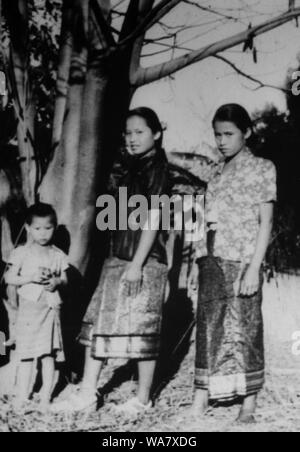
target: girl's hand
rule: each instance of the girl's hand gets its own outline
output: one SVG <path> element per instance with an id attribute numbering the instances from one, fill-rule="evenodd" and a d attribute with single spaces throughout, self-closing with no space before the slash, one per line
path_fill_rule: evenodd
<path id="1" fill-rule="evenodd" d="M 250 297 L 254 295 L 258 292 L 260 283 L 260 272 L 258 268 L 255 268 L 250 265 L 245 274 L 241 282 L 241 286 L 240 295 L 248 297 Z"/>
<path id="2" fill-rule="evenodd" d="M 60 278 L 54 277 L 50 277 L 52 278 L 48 279 L 44 286 L 45 290 L 52 293 L 56 291 L 59 286 L 60 286 L 61 282 Z"/>
<path id="3" fill-rule="evenodd" d="M 191 272 L 188 279 L 188 288 L 187 286 L 188 293 L 188 297 L 194 300 L 194 298 L 196 298 L 199 286 L 199 268 L 197 264 L 195 263 L 192 268 Z"/>
<path id="4" fill-rule="evenodd" d="M 132 263 L 128 265 L 124 275 L 125 281 L 125 292 L 126 296 L 133 297 L 135 298 L 141 291 L 142 287 L 142 280 L 143 276 L 142 267 Z"/>

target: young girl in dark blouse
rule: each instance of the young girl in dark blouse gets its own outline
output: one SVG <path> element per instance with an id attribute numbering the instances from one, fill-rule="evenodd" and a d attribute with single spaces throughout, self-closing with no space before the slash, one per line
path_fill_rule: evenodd
<path id="1" fill-rule="evenodd" d="M 121 358 L 137 360 L 139 376 L 137 396 L 120 406 L 115 406 L 116 411 L 123 411 L 134 415 L 149 410 L 152 406 L 150 396 L 153 379 L 160 347 L 160 333 L 163 304 L 167 279 L 167 259 L 163 234 L 159 229 L 159 213 L 149 208 L 148 215 L 158 227 L 137 230 L 117 228 L 112 234 L 112 251 L 103 268 L 100 280 L 85 317 L 80 338 L 80 342 L 87 347 L 85 371 L 80 391 L 64 402 L 54 404 L 53 410 L 58 411 L 63 410 L 80 411 L 95 405 L 97 401 L 97 385 L 104 361 L 108 358 Z M 117 163 L 109 186 L 120 204 L 119 209 L 124 207 L 118 197 L 119 187 L 127 188 L 128 197 L 141 194 L 149 201 L 151 196 L 168 194 L 168 162 L 162 147 L 163 131 L 161 124 L 155 112 L 147 108 L 139 108 L 130 112 L 127 117 L 125 134 L 126 150 Z M 126 205 L 127 214 L 129 218 L 132 209 Z"/>

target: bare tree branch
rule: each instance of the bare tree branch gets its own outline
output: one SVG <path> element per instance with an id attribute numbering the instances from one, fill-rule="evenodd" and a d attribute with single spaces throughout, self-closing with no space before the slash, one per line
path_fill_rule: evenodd
<path id="1" fill-rule="evenodd" d="M 114 46 L 115 42 L 113 34 L 106 17 L 105 16 L 105 11 L 102 10 L 103 6 L 101 2 L 99 5 L 99 1 L 95 0 L 90 0 L 90 6 L 93 13 L 95 17 L 97 25 L 98 26 L 101 33 L 103 35 L 107 45 L 110 46 Z M 109 5 L 103 5 L 107 7 Z"/>
<path id="2" fill-rule="evenodd" d="M 180 3 L 183 1 L 181 0 L 161 0 L 159 4 L 154 8 L 153 9 L 151 13 L 152 18 L 149 17 L 149 23 L 144 25 L 146 25 L 146 31 L 154 25 L 164 17 Z"/>
<path id="3" fill-rule="evenodd" d="M 132 33 L 136 26 L 137 25 L 136 20 L 138 14 L 139 0 L 130 0 L 130 2 L 126 12 L 124 21 L 121 30 L 119 37 L 120 41 L 125 40 L 128 35 Z"/>
<path id="4" fill-rule="evenodd" d="M 217 15 L 224 18 L 238 22 L 239 20 L 239 19 L 231 15 L 228 15 L 212 9 L 211 7 L 206 7 L 200 4 L 195 1 L 191 0 L 183 0 L 184 2 L 185 3 L 191 6 L 194 6 L 202 10 L 202 11 L 206 11 Z"/>
<path id="5" fill-rule="evenodd" d="M 232 62 L 226 58 L 220 55 L 216 55 L 213 57 L 222 61 L 234 69 L 235 72 L 254 83 L 258 84 L 259 85 L 256 89 L 266 88 L 270 88 L 278 90 L 284 93 L 288 93 L 289 91 L 279 86 L 268 84 L 263 83 L 261 80 L 257 79 L 246 73 L 239 68 Z"/>
<path id="6" fill-rule="evenodd" d="M 141 35 L 144 35 L 146 31 L 154 25 L 180 3 L 183 1 L 181 0 L 161 0 L 159 4 L 158 4 L 149 12 L 141 23 L 139 23 L 135 30 L 130 34 L 122 41 L 119 42 L 119 45 L 126 45 L 130 42 L 133 41 Z"/>
<path id="7" fill-rule="evenodd" d="M 53 120 L 52 141 L 52 147 L 51 152 L 54 153 L 61 139 L 66 108 L 67 102 L 67 96 L 69 85 L 69 81 L 73 44 L 73 37 L 70 28 L 71 18 L 70 20 L 71 13 L 71 9 L 66 6 L 66 2 L 63 3 L 63 11 L 61 31 L 61 43 L 58 66 L 56 88 L 56 97 Z"/>
<path id="8" fill-rule="evenodd" d="M 145 53 L 141 56 L 144 58 L 152 56 L 154 56 L 169 52 L 175 50 L 192 52 L 192 49 L 185 47 L 183 47 L 179 44 L 174 45 L 174 43 L 172 44 L 165 43 L 160 41 L 148 39 L 147 39 L 143 42 L 147 45 L 151 44 L 157 46 L 165 47 L 165 49 L 163 50 L 159 50 L 155 51 L 152 53 Z M 166 39 L 170 39 L 170 37 L 166 37 Z M 177 35 L 175 34 L 172 36 L 174 37 Z"/>
<path id="9" fill-rule="evenodd" d="M 135 79 L 136 75 L 140 68 L 140 62 L 141 54 L 144 42 L 145 32 L 144 32 L 136 40 L 133 47 L 129 75 L 131 81 L 131 78 Z M 142 22 L 152 9 L 154 2 L 153 0 L 139 0 L 139 8 L 137 21 Z"/>
<path id="10" fill-rule="evenodd" d="M 126 1 L 124 0 L 120 0 L 120 1 L 112 7 L 114 8 L 112 9 L 117 10 L 117 8 L 118 8 Z"/>
<path id="11" fill-rule="evenodd" d="M 173 35 L 174 32 L 179 33 L 186 32 L 187 30 L 198 29 L 201 27 L 206 27 L 206 26 L 214 24 L 215 26 L 223 21 L 225 22 L 224 19 L 219 18 L 221 19 L 215 19 L 204 22 L 199 23 L 192 25 L 185 25 L 187 24 L 179 25 L 173 25 L 167 24 L 163 21 L 159 21 L 158 23 L 165 33 Z"/>
<path id="12" fill-rule="evenodd" d="M 297 8 L 290 12 L 282 14 L 276 17 L 228 38 L 214 43 L 167 62 L 147 68 L 140 68 L 136 77 L 132 82 L 137 86 L 141 86 L 153 82 L 170 75 L 180 70 L 204 59 L 208 57 L 213 56 L 223 51 L 234 47 L 245 42 L 251 37 L 258 36 L 276 28 L 300 16 L 300 8 Z"/>
<path id="13" fill-rule="evenodd" d="M 112 16 L 113 14 L 118 16 L 121 17 L 125 17 L 126 15 L 126 13 L 117 11 L 113 9 L 111 11 Z"/>

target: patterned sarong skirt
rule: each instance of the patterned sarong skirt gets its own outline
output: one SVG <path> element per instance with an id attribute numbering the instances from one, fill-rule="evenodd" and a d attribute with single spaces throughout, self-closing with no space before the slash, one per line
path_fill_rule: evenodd
<path id="1" fill-rule="evenodd" d="M 262 387 L 264 383 L 264 359 L 262 305 L 263 272 L 261 270 L 261 281 L 258 293 L 251 297 L 236 296 L 235 283 L 241 275 L 241 263 L 221 259 L 209 256 L 199 259 L 199 293 L 197 323 L 196 356 L 196 366 L 195 385 L 197 389 L 208 390 L 210 399 L 223 400 L 246 396 L 257 393 Z"/>
<path id="2" fill-rule="evenodd" d="M 167 266 L 150 258 L 143 269 L 143 278 L 141 291 L 136 298 L 126 296 L 124 292 L 124 273 L 128 262 L 114 257 L 108 259 L 104 265 L 98 286 L 91 301 L 84 319 L 82 328 L 79 338 L 80 343 L 87 346 L 92 346 L 92 356 L 96 358 L 149 359 L 157 359 L 160 349 L 160 336 L 163 304 L 167 279 Z"/>

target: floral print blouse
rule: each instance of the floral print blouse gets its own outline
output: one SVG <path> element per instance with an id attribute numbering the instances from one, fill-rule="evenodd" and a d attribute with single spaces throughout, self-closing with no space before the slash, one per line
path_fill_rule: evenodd
<path id="1" fill-rule="evenodd" d="M 214 255 L 223 259 L 244 262 L 250 262 L 255 252 L 257 238 L 259 230 L 259 220 L 260 204 L 270 202 L 275 202 L 277 198 L 276 169 L 271 161 L 255 157 L 248 148 L 240 153 L 234 165 L 227 173 L 223 175 L 224 162 L 218 166 L 216 174 L 209 183 L 206 196 L 206 222 L 217 222 L 214 250 Z M 204 253 L 200 246 L 197 256 L 208 254 L 206 249 Z"/>

